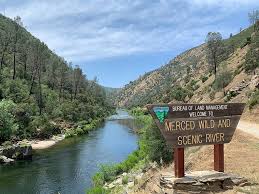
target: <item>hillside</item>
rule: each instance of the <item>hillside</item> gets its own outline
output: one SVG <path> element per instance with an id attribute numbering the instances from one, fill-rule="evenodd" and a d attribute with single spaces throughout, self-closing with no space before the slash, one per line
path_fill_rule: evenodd
<path id="1" fill-rule="evenodd" d="M 115 101 L 116 97 L 120 91 L 122 89 L 120 88 L 104 87 L 103 87 L 106 93 L 106 97 L 109 104 L 115 104 Z"/>
<path id="2" fill-rule="evenodd" d="M 258 84 L 259 80 L 258 37 L 258 32 L 253 32 L 253 25 L 251 27 L 242 31 L 238 34 L 223 41 L 224 53 L 221 55 L 220 62 L 217 68 L 218 71 L 216 80 L 207 59 L 207 45 L 203 44 L 197 47 L 191 49 L 179 55 L 160 68 L 145 74 L 138 79 L 125 86 L 119 93 L 116 101 L 118 106 L 126 107 L 143 106 L 150 103 L 189 102 L 197 103 L 200 102 L 247 102 L 250 106 L 249 113 L 258 113 L 258 95 Z"/>
<path id="3" fill-rule="evenodd" d="M 94 120 L 103 118 L 108 115 L 111 108 L 106 99 L 105 90 L 95 81 L 88 80 L 79 67 L 67 62 L 67 61 L 50 50 L 45 43 L 34 37 L 24 28 L 20 17 L 17 17 L 12 20 L 0 14 L 0 116 L 0 143 L 6 140 L 17 140 L 25 138 L 47 138 L 64 130 L 59 124 L 60 122 L 68 123 L 72 126 L 79 122 L 91 123 Z"/>

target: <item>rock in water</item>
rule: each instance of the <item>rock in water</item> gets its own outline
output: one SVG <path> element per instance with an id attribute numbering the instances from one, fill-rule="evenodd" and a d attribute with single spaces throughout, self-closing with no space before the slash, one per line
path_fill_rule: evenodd
<path id="1" fill-rule="evenodd" d="M 180 178 L 176 178 L 172 175 L 161 175 L 160 181 L 160 185 L 166 189 L 172 189 L 175 191 L 199 192 L 217 192 L 230 189 L 233 189 L 234 186 L 244 186 L 249 185 L 249 182 L 245 178 L 231 174 L 221 172 L 211 171 L 195 171 L 197 172 L 192 172 L 185 175 L 187 176 Z"/>
<path id="2" fill-rule="evenodd" d="M 13 159 L 7 158 L 6 156 L 2 156 L 1 154 L 0 159 L 0 164 L 7 164 L 15 162 L 14 161 Z"/>
<path id="3" fill-rule="evenodd" d="M 23 142 L 19 142 L 19 143 L 12 145 L 4 146 L 0 149 L 2 149 L 2 155 L 12 159 L 19 160 L 31 159 L 32 157 L 32 148 L 30 144 Z"/>

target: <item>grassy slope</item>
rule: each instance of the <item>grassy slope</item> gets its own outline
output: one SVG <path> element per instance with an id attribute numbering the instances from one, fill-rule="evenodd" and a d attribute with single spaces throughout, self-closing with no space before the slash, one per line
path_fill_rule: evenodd
<path id="1" fill-rule="evenodd" d="M 240 131 L 236 131 L 232 140 L 231 143 L 225 145 L 225 171 L 227 172 L 236 174 L 247 178 L 252 184 L 259 182 L 259 169 L 258 156 L 259 148 L 258 139 L 255 138 Z M 213 146 L 199 146 L 197 147 L 188 148 L 185 153 L 185 167 L 186 171 L 213 170 Z M 166 174 L 174 172 L 173 164 L 168 165 L 155 171 L 146 173 L 142 181 L 145 184 L 140 184 L 135 188 L 138 188 L 136 192 L 131 192 L 137 194 L 147 194 L 155 192 L 159 192 L 163 193 L 160 186 L 159 181 L 161 174 Z M 233 194 L 241 192 L 244 193 L 258 193 L 259 189 L 258 183 L 254 185 L 245 187 L 237 187 L 232 190 L 226 191 L 223 193 L 228 194 Z M 168 193 L 173 192 L 169 188 Z"/>

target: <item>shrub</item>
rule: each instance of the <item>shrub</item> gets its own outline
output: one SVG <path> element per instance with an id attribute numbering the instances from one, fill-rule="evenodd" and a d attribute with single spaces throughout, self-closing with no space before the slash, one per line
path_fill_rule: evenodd
<path id="1" fill-rule="evenodd" d="M 147 156 L 151 161 L 155 161 L 159 164 L 161 160 L 166 163 L 170 162 L 172 159 L 172 153 L 171 149 L 168 148 L 166 143 L 159 130 L 156 125 L 153 122 L 151 123 L 143 129 L 139 143 L 140 149 L 140 153 L 138 153 L 142 156 Z"/>
<path id="2" fill-rule="evenodd" d="M 259 67 L 259 49 L 254 47 L 255 46 L 252 46 L 247 53 L 245 59 L 245 71 L 248 72 L 253 71 L 255 69 Z"/>
<path id="3" fill-rule="evenodd" d="M 209 96 L 212 101 L 215 97 L 215 93 L 216 93 L 213 89 L 211 92 L 210 90 Z"/>
<path id="4" fill-rule="evenodd" d="M 232 98 L 238 95 L 238 93 L 234 91 L 229 91 L 226 96 L 225 101 L 227 102 Z"/>
<path id="5" fill-rule="evenodd" d="M 92 178 L 94 186 L 96 187 L 104 185 L 105 181 L 104 179 L 104 175 L 101 171 L 97 173 L 92 177 Z"/>
<path id="6" fill-rule="evenodd" d="M 9 100 L 2 100 L 0 103 L 0 141 L 2 141 L 9 140 L 12 134 L 14 134 L 18 128 L 18 125 L 15 120 L 14 111 L 16 105 L 13 101 Z"/>
<path id="7" fill-rule="evenodd" d="M 137 116 L 146 115 L 148 114 L 147 110 L 140 107 L 135 107 L 131 109 L 130 112 L 133 116 Z"/>
<path id="8" fill-rule="evenodd" d="M 185 97 L 188 95 L 190 97 L 192 96 L 192 92 L 186 89 L 179 86 L 177 86 L 174 88 L 173 89 L 170 96 L 171 98 L 176 100 L 179 101 L 184 101 Z"/>
<path id="9" fill-rule="evenodd" d="M 101 166 L 100 170 L 103 175 L 103 180 L 106 182 L 113 181 L 118 173 L 117 168 L 115 165 L 101 165 Z"/>
<path id="10" fill-rule="evenodd" d="M 224 88 L 231 82 L 233 77 L 231 72 L 227 71 L 223 71 L 225 72 L 222 72 L 216 76 L 216 80 L 215 78 L 213 85 L 211 86 L 217 91 Z"/>
<path id="11" fill-rule="evenodd" d="M 99 186 L 92 188 L 86 191 L 87 194 L 107 194 L 110 193 L 103 188 L 104 187 Z"/>
<path id="12" fill-rule="evenodd" d="M 251 96 L 248 102 L 249 109 L 252 109 L 255 105 L 259 104 L 259 90 L 257 89 Z"/>
<path id="13" fill-rule="evenodd" d="M 3 94 L 4 98 L 9 99 L 16 103 L 19 103 L 29 98 L 29 91 L 28 87 L 25 82 L 19 79 L 15 79 L 17 80 L 10 80 L 6 81 L 6 82 L 3 86 Z"/>
<path id="14" fill-rule="evenodd" d="M 48 138 L 50 138 L 52 134 L 58 134 L 56 133 L 60 133 L 58 131 L 55 133 L 55 127 L 49 121 L 48 117 L 45 114 L 40 116 L 35 116 L 34 115 L 33 120 L 30 124 L 30 126 L 29 126 L 33 136 L 35 136 L 43 139 Z"/>
<path id="15" fill-rule="evenodd" d="M 127 184 L 128 182 L 129 177 L 128 176 L 124 176 L 122 179 L 122 184 Z"/>
<path id="16" fill-rule="evenodd" d="M 56 92 L 45 86 L 43 88 L 42 94 L 43 92 L 43 101 L 44 109 L 45 113 L 49 115 L 50 118 L 54 118 L 61 117 L 62 115 L 62 113 L 59 107 L 58 94 Z"/>
<path id="17" fill-rule="evenodd" d="M 208 77 L 207 76 L 203 76 L 201 77 L 202 83 L 203 83 L 208 80 Z"/>

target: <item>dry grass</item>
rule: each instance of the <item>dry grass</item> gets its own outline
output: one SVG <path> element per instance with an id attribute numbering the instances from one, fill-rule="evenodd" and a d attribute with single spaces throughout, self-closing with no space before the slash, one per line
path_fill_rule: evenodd
<path id="1" fill-rule="evenodd" d="M 243 187 L 237 187 L 232 190 L 224 192 L 224 194 L 240 193 L 246 193 L 253 194 L 259 193 L 259 140 L 247 134 L 237 130 L 233 138 L 231 143 L 225 145 L 225 172 L 236 174 L 247 178 L 254 185 L 250 186 Z M 185 154 L 185 163 L 186 171 L 207 170 L 213 170 L 213 146 L 202 146 L 200 147 L 193 147 L 186 149 Z M 153 178 L 149 180 L 144 189 L 135 193 L 141 194 L 154 193 L 159 184 L 159 178 L 161 174 L 174 172 L 173 165 L 171 165 L 161 169 L 153 174 Z"/>

